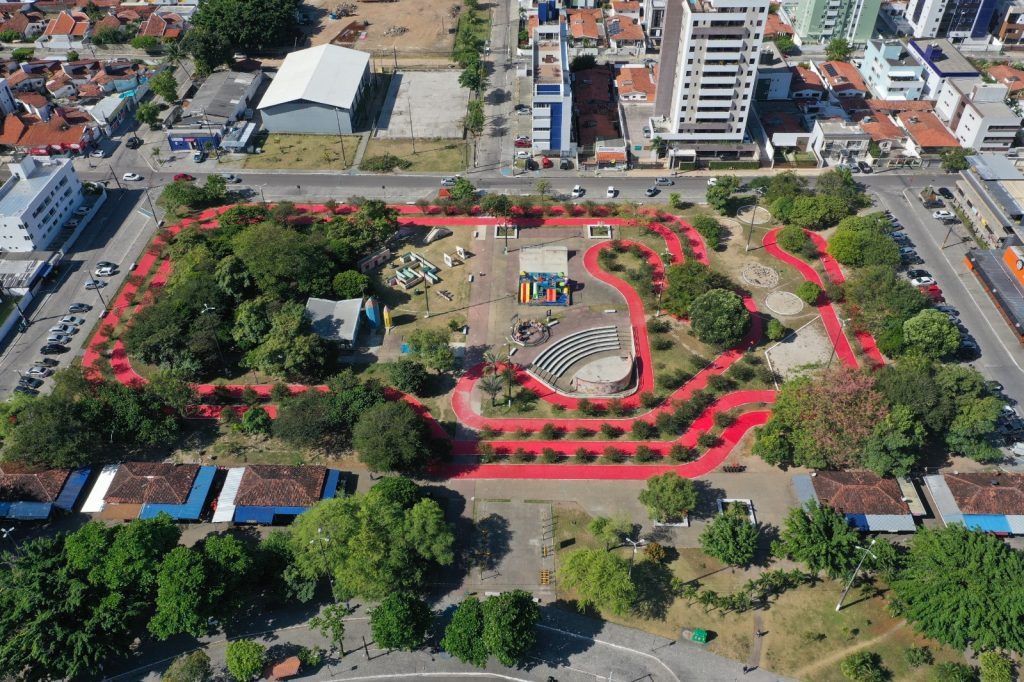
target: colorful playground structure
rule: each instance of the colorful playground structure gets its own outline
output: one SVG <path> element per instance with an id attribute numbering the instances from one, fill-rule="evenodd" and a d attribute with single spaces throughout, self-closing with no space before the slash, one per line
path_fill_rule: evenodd
<path id="1" fill-rule="evenodd" d="M 437 275 L 439 268 L 415 252 L 409 252 L 400 257 L 400 261 L 402 265 L 396 268 L 394 277 L 389 283 L 393 286 L 398 285 L 407 290 L 415 286 L 425 278 L 432 284 L 438 284 L 441 278 Z"/>
<path id="2" fill-rule="evenodd" d="M 543 245 L 535 247 L 528 247 L 521 250 L 520 257 L 519 292 L 518 297 L 519 303 L 529 305 L 566 306 L 571 305 L 571 284 L 567 275 L 568 267 L 568 249 L 563 246 Z"/>

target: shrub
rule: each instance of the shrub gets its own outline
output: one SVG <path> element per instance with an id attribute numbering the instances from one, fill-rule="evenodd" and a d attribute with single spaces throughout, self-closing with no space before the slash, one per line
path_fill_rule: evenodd
<path id="1" fill-rule="evenodd" d="M 665 351 L 669 350 L 674 346 L 674 342 L 672 339 L 665 336 L 657 336 L 652 339 L 651 344 L 652 349 L 658 351 Z"/>
<path id="2" fill-rule="evenodd" d="M 637 420 L 633 424 L 631 429 L 632 435 L 636 440 L 647 440 L 653 438 L 657 435 L 658 429 L 655 425 L 644 421 Z"/>
<path id="3" fill-rule="evenodd" d="M 655 419 L 655 425 L 659 432 L 667 436 L 677 436 L 680 430 L 679 423 L 672 412 L 659 412 Z"/>
<path id="4" fill-rule="evenodd" d="M 270 435 L 273 426 L 273 422 L 265 409 L 259 406 L 255 406 L 243 413 L 238 429 L 242 432 L 249 435 Z"/>
<path id="5" fill-rule="evenodd" d="M 795 294 L 808 305 L 812 306 L 817 305 L 822 293 L 822 289 L 815 283 L 808 281 L 804 281 L 796 289 Z"/>
<path id="6" fill-rule="evenodd" d="M 626 414 L 627 410 L 621 399 L 616 398 L 609 401 L 607 410 L 610 414 L 616 417 L 621 417 Z"/>
<path id="7" fill-rule="evenodd" d="M 621 430 L 611 424 L 607 423 L 603 423 L 600 428 L 600 432 L 605 438 L 610 439 L 617 438 L 621 434 Z"/>
<path id="8" fill-rule="evenodd" d="M 545 423 L 539 431 L 540 437 L 544 440 L 553 440 L 559 437 L 561 430 L 550 423 Z"/>
<path id="9" fill-rule="evenodd" d="M 945 662 L 936 665 L 932 672 L 934 682 L 977 682 L 977 672 L 975 668 L 963 663 Z"/>
<path id="10" fill-rule="evenodd" d="M 806 234 L 802 228 L 795 226 L 787 226 L 778 232 L 776 239 L 778 244 L 787 251 L 793 254 L 802 256 L 809 259 L 815 258 L 818 254 L 817 249 L 809 235 Z"/>
<path id="11" fill-rule="evenodd" d="M 318 647 L 301 647 L 297 655 L 303 665 L 312 668 L 317 668 L 324 662 L 324 651 Z"/>
<path id="12" fill-rule="evenodd" d="M 686 462 L 694 460 L 694 450 L 681 444 L 677 443 L 671 446 L 668 454 L 670 459 L 675 462 Z"/>
<path id="13" fill-rule="evenodd" d="M 662 334 L 671 331 L 672 327 L 671 321 L 665 318 L 651 318 L 647 323 L 647 331 L 654 334 Z"/>
<path id="14" fill-rule="evenodd" d="M 482 463 L 489 463 L 494 461 L 495 457 L 495 451 L 492 444 L 485 442 L 478 442 L 476 449 Z"/>
<path id="15" fill-rule="evenodd" d="M 233 427 L 239 423 L 241 418 L 236 410 L 231 407 L 226 407 L 220 411 L 219 423 L 226 426 Z"/>
<path id="16" fill-rule="evenodd" d="M 514 436 L 516 440 L 523 440 L 527 439 L 531 437 L 531 432 L 521 426 L 514 431 Z"/>
<path id="17" fill-rule="evenodd" d="M 588 438 L 593 435 L 593 431 L 585 427 L 580 426 L 573 430 L 573 435 L 575 439 L 581 439 Z"/>
<path id="18" fill-rule="evenodd" d="M 621 450 L 612 446 L 607 446 L 604 450 L 601 459 L 602 462 L 615 464 L 623 462 L 625 457 Z"/>
<path id="19" fill-rule="evenodd" d="M 930 665 L 934 662 L 934 657 L 929 647 L 923 647 L 911 646 L 905 650 L 904 655 L 907 662 L 911 667 L 916 668 L 925 665 Z"/>
<path id="20" fill-rule="evenodd" d="M 639 399 L 641 406 L 646 409 L 651 409 L 660 404 L 661 400 L 654 392 L 645 392 L 640 394 Z"/>
<path id="21" fill-rule="evenodd" d="M 698 215 L 691 222 L 696 231 L 703 237 L 709 249 L 717 249 L 723 236 L 724 231 L 720 223 L 714 217 L 703 215 Z"/>
<path id="22" fill-rule="evenodd" d="M 413 165 L 411 161 L 399 157 L 391 154 L 385 154 L 362 159 L 360 166 L 361 170 L 372 172 L 389 172 L 398 169 L 407 169 Z"/>
<path id="23" fill-rule="evenodd" d="M 261 396 L 250 386 L 246 386 L 243 390 L 240 397 L 243 404 L 250 406 L 257 404 L 262 400 Z"/>
<path id="24" fill-rule="evenodd" d="M 522 447 L 518 447 L 510 457 L 510 461 L 517 463 L 525 463 L 533 460 L 533 456 Z"/>
<path id="25" fill-rule="evenodd" d="M 637 447 L 633 457 L 634 461 L 642 463 L 654 461 L 659 459 L 659 455 L 653 451 L 650 447 L 643 445 Z"/>
<path id="26" fill-rule="evenodd" d="M 837 303 L 842 303 L 845 299 L 845 290 L 843 285 L 827 280 L 825 283 L 824 291 L 827 298 L 830 302 Z"/>
<path id="27" fill-rule="evenodd" d="M 751 316 L 740 297 L 731 290 L 721 289 L 712 289 L 696 297 L 689 307 L 689 313 L 692 330 L 700 341 L 714 346 L 723 347 L 733 345 L 741 339 L 750 325 Z"/>
<path id="28" fill-rule="evenodd" d="M 590 401 L 589 399 L 583 398 L 578 401 L 577 409 L 583 416 L 595 416 L 601 413 L 601 408 Z"/>
<path id="29" fill-rule="evenodd" d="M 845 677 L 854 682 L 882 682 L 888 678 L 888 672 L 882 667 L 880 658 L 877 653 L 866 651 L 860 651 L 845 657 L 840 664 L 840 669 Z"/>
<path id="30" fill-rule="evenodd" d="M 733 381 L 729 378 L 721 374 L 713 374 L 708 377 L 707 384 L 707 390 L 713 393 L 718 394 L 725 393 L 733 388 Z"/>
<path id="31" fill-rule="evenodd" d="M 719 438 L 713 434 L 706 432 L 700 435 L 697 440 L 697 444 L 705 448 L 711 448 L 718 444 Z"/>
<path id="32" fill-rule="evenodd" d="M 644 548 L 643 552 L 646 559 L 658 563 L 664 562 L 667 557 L 667 553 L 664 547 L 660 544 L 656 542 L 649 542 Z"/>
<path id="33" fill-rule="evenodd" d="M 996 651 L 984 651 L 979 656 L 981 682 L 1013 682 L 1014 677 L 1013 670 L 1013 662 L 1007 657 Z"/>
<path id="34" fill-rule="evenodd" d="M 769 321 L 766 328 L 766 336 L 771 341 L 780 341 L 786 336 L 789 330 L 787 328 L 783 323 L 773 317 Z"/>
<path id="35" fill-rule="evenodd" d="M 733 364 L 727 372 L 733 379 L 739 382 L 747 382 L 754 378 L 755 374 L 755 369 L 750 364 L 743 362 L 739 362 Z"/>
<path id="36" fill-rule="evenodd" d="M 574 463 L 581 464 L 586 464 L 591 462 L 591 456 L 588 450 L 583 447 L 579 447 L 575 452 L 573 458 Z"/>
<path id="37" fill-rule="evenodd" d="M 286 383 L 278 382 L 272 385 L 270 394 L 272 401 L 279 403 L 291 397 L 291 390 Z"/>
<path id="38" fill-rule="evenodd" d="M 722 428 L 727 427 L 735 423 L 736 419 L 732 414 L 722 412 L 715 415 L 714 420 L 715 425 Z"/>
<path id="39" fill-rule="evenodd" d="M 547 447 L 542 450 L 539 460 L 540 462 L 549 464 L 557 462 L 559 458 L 558 454 L 553 448 Z"/>

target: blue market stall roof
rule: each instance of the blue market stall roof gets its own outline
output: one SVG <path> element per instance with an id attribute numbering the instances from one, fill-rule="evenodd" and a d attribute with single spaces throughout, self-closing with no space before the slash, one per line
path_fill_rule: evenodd
<path id="1" fill-rule="evenodd" d="M 860 529 L 873 532 L 914 532 L 915 524 L 911 511 L 896 480 L 889 478 L 882 478 L 868 471 L 850 471 L 842 472 L 820 471 L 811 476 L 803 475 L 794 476 L 793 485 L 802 504 L 812 499 L 845 515 L 849 523 Z"/>
<path id="2" fill-rule="evenodd" d="M 187 499 L 183 504 L 144 504 L 139 515 L 141 519 L 153 518 L 161 513 L 166 513 L 176 520 L 199 520 L 206 502 L 217 470 L 216 466 L 202 466 L 197 473 Z"/>
<path id="3" fill-rule="evenodd" d="M 961 523 L 969 528 L 999 534 L 1024 535 L 1024 475 L 999 472 L 956 473 L 927 476 L 925 482 L 935 502 L 936 509 L 945 524 Z"/>
<path id="4" fill-rule="evenodd" d="M 118 466 L 103 497 L 101 517 L 111 519 L 130 519 L 145 516 L 155 516 L 156 511 L 146 511 L 155 508 L 181 520 L 194 520 L 198 518 L 212 483 L 215 467 L 203 467 L 193 464 L 171 464 L 144 462 L 127 462 Z"/>
<path id="5" fill-rule="evenodd" d="M 90 469 L 81 469 L 73 471 L 65 469 L 45 470 L 36 470 L 10 463 L 0 465 L 0 517 L 21 520 L 41 520 L 49 518 L 54 508 L 69 510 L 73 508 L 89 476 Z"/>
<path id="6" fill-rule="evenodd" d="M 339 471 L 318 466 L 248 465 L 245 469 L 233 500 L 220 500 L 217 505 L 233 504 L 235 508 L 234 519 L 235 523 L 252 523 L 271 524 L 276 516 L 292 516 L 300 514 L 321 499 L 329 499 L 335 496 L 340 476 Z"/>

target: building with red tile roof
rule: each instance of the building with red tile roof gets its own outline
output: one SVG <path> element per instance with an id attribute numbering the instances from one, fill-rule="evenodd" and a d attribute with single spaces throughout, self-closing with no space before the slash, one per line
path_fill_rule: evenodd
<path id="1" fill-rule="evenodd" d="M 574 41 L 601 41 L 604 36 L 603 23 L 603 10 L 596 8 L 594 9 L 577 9 L 567 11 L 570 35 Z"/>
<path id="2" fill-rule="evenodd" d="M 998 82 L 1006 86 L 1009 90 L 1011 97 L 1021 97 L 1024 89 L 1024 70 L 1017 69 L 1005 64 L 1000 64 L 988 68 L 987 73 Z"/>
<path id="3" fill-rule="evenodd" d="M 655 102 L 659 65 L 656 64 L 652 67 L 634 65 L 621 67 L 615 81 L 618 94 L 620 100 L 630 102 Z"/>
<path id="4" fill-rule="evenodd" d="M 0 26 L 0 31 L 14 31 L 26 38 L 31 38 L 43 32 L 47 24 L 45 16 L 42 12 L 34 11 L 25 11 L 19 10 L 9 14 L 4 22 Z"/>
<path id="5" fill-rule="evenodd" d="M 42 34 L 36 41 L 36 47 L 50 49 L 64 49 L 81 48 L 91 35 L 91 21 L 87 15 L 82 12 L 62 10 L 56 17 L 50 20 Z"/>
<path id="6" fill-rule="evenodd" d="M 826 61 L 816 64 L 816 71 L 822 78 L 826 86 L 836 98 L 859 97 L 870 96 L 870 90 L 857 68 L 848 62 L 836 61 Z"/>
<path id="7" fill-rule="evenodd" d="M 795 33 L 794 29 L 790 25 L 785 23 L 777 13 L 770 13 L 767 18 L 765 26 L 764 40 L 769 41 L 782 36 L 787 36 L 792 37 Z"/>
<path id="8" fill-rule="evenodd" d="M 922 112 L 934 112 L 935 100 L 889 100 L 874 98 L 870 98 L 864 101 L 872 112 L 888 115 L 911 111 Z"/>
<path id="9" fill-rule="evenodd" d="M 321 499 L 324 485 L 327 475 L 327 468 L 320 466 L 250 465 L 245 467 L 246 471 L 241 480 L 235 500 L 236 506 L 282 507 L 310 506 Z"/>
<path id="10" fill-rule="evenodd" d="M 794 486 L 802 503 L 813 499 L 845 515 L 850 524 L 867 531 L 882 532 L 914 532 L 915 522 L 901 486 L 893 478 L 882 478 L 870 471 L 819 471 L 807 476 L 794 477 Z"/>
<path id="11" fill-rule="evenodd" d="M 994 471 L 990 472 L 966 473 L 956 472 L 940 475 L 926 476 L 924 481 L 935 503 L 936 511 L 946 524 L 961 523 L 970 528 L 998 534 L 1024 535 L 1024 475 Z"/>
<path id="12" fill-rule="evenodd" d="M 122 29 L 127 22 L 114 15 L 107 15 L 94 24 L 94 32 L 98 33 L 103 30 L 110 30 L 117 31 Z"/>
<path id="13" fill-rule="evenodd" d="M 643 29 L 638 20 L 625 16 L 613 16 L 605 19 L 605 32 L 610 46 L 616 49 L 634 49 L 636 55 L 643 54 L 645 45 L 645 35 Z"/>
<path id="14" fill-rule="evenodd" d="M 794 99 L 819 99 L 823 96 L 825 89 L 820 77 L 810 69 L 797 65 L 790 68 L 793 75 L 790 93 Z"/>
<path id="15" fill-rule="evenodd" d="M 83 487 L 89 478 L 90 470 L 86 468 L 73 471 L 66 469 L 39 469 L 9 462 L 0 464 L 0 517 L 21 520 L 46 520 L 55 508 L 69 511 L 74 508 Z"/>
<path id="16" fill-rule="evenodd" d="M 960 146 L 956 139 L 946 128 L 934 113 L 926 111 L 903 111 L 896 115 L 900 124 L 918 149 L 919 154 L 938 153 L 946 149 Z"/>
<path id="17" fill-rule="evenodd" d="M 639 15 L 641 8 L 641 3 L 633 0 L 612 0 L 611 5 L 612 11 L 616 14 L 635 14 Z"/>
<path id="18" fill-rule="evenodd" d="M 154 13 L 147 18 L 140 26 L 138 35 L 163 39 L 170 39 L 175 40 L 181 37 L 184 30 L 184 20 L 179 14 L 173 13 L 160 14 Z"/>

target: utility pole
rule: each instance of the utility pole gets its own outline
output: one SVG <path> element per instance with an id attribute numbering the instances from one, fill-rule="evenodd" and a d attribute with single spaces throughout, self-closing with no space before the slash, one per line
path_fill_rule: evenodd
<path id="1" fill-rule="evenodd" d="M 754 226 L 754 221 L 756 217 L 756 212 L 759 206 L 759 200 L 765 191 L 762 187 L 755 190 L 755 200 L 749 225 L 745 249 L 745 253 L 750 250 L 750 243 Z"/>
<path id="2" fill-rule="evenodd" d="M 632 545 L 632 553 L 628 573 L 629 577 L 631 577 L 631 573 L 635 560 L 636 553 L 639 546 L 643 546 L 647 543 L 646 539 L 640 538 L 634 541 L 628 537 L 623 537 L 624 540 Z"/>
<path id="3" fill-rule="evenodd" d="M 412 142 L 412 153 L 416 155 L 415 142 L 415 130 L 413 121 L 412 108 L 408 96 L 407 97 L 407 110 L 410 123 L 410 135 Z"/>
<path id="4" fill-rule="evenodd" d="M 867 548 L 861 547 L 856 548 L 864 553 L 862 555 L 849 581 L 841 594 L 835 610 L 838 612 L 842 609 L 843 602 L 851 588 L 854 581 L 861 568 L 863 563 L 868 555 L 876 559 L 878 557 L 869 550 L 877 541 L 877 537 L 871 541 Z"/>

